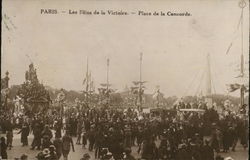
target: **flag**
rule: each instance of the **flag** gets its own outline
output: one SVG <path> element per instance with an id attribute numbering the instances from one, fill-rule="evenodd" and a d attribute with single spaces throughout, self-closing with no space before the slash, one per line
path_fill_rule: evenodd
<path id="1" fill-rule="evenodd" d="M 134 86 L 135 85 L 139 85 L 140 83 L 143 84 L 147 82 L 145 81 L 141 81 L 143 82 L 137 81 L 133 81 Z"/>
<path id="2" fill-rule="evenodd" d="M 108 57 L 107 62 L 108 67 L 109 65 L 109 63 L 110 61 Z"/>
<path id="3" fill-rule="evenodd" d="M 232 42 L 231 42 L 226 52 L 226 54 L 228 54 L 232 46 Z"/>
<path id="4" fill-rule="evenodd" d="M 87 83 L 86 87 L 86 91 L 88 91 L 89 85 Z"/>
<path id="5" fill-rule="evenodd" d="M 140 53 L 140 59 L 142 62 L 142 59 L 143 53 Z"/>
<path id="6" fill-rule="evenodd" d="M 90 90 L 94 91 L 95 90 L 94 86 L 94 82 L 92 80 L 90 83 Z"/>
<path id="7" fill-rule="evenodd" d="M 88 75 L 89 81 L 91 78 L 91 70 L 90 73 Z"/>
<path id="8" fill-rule="evenodd" d="M 106 85 L 111 86 L 111 84 L 101 83 L 100 85 L 103 87 L 107 87 L 108 86 Z"/>
<path id="9" fill-rule="evenodd" d="M 227 89 L 229 92 L 233 92 L 239 89 L 240 89 L 241 85 L 236 83 L 234 84 L 229 84 L 227 85 Z"/>
<path id="10" fill-rule="evenodd" d="M 133 81 L 134 86 L 135 85 L 139 85 L 140 82 L 138 81 Z"/>
<path id="11" fill-rule="evenodd" d="M 83 86 L 86 82 L 86 78 L 84 78 L 83 82 Z"/>
<path id="12" fill-rule="evenodd" d="M 132 93 L 134 94 L 138 94 L 138 90 L 133 90 Z"/>
<path id="13" fill-rule="evenodd" d="M 140 88 L 138 87 L 131 87 L 131 92 L 133 93 Z"/>

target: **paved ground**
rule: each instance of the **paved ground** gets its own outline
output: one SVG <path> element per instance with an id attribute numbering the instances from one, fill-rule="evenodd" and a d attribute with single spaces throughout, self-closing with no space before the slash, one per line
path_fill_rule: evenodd
<path id="1" fill-rule="evenodd" d="M 9 159 L 13 159 L 16 157 L 20 157 L 21 154 L 25 153 L 29 156 L 29 160 L 37 159 L 35 157 L 39 151 L 35 150 L 30 150 L 30 146 L 21 147 L 20 136 L 20 134 L 14 134 L 13 146 L 12 150 L 8 150 L 8 157 Z M 219 154 L 223 156 L 223 157 L 227 157 L 230 156 L 235 160 L 247 160 L 248 158 L 248 150 L 244 150 L 242 146 L 238 143 L 236 148 L 236 152 L 222 153 Z M 71 151 L 69 155 L 69 160 L 79 160 L 82 156 L 85 153 L 89 153 L 91 157 L 91 159 L 94 159 L 94 152 L 89 152 L 88 149 L 82 149 L 80 145 L 75 145 L 75 152 L 73 152 Z M 139 156 L 136 151 L 137 151 L 137 147 L 132 147 L 132 154 L 137 158 L 139 158 Z M 29 137 L 29 145 L 31 144 L 33 137 L 31 134 Z M 74 143 L 76 142 L 76 138 L 73 138 Z M 61 160 L 63 159 L 61 156 Z"/>

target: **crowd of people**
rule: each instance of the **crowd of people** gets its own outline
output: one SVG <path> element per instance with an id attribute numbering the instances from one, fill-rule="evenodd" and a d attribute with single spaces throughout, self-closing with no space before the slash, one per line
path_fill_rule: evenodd
<path id="1" fill-rule="evenodd" d="M 14 116 L 2 113 L 0 119 L 0 125 L 3 132 L 6 136 L 1 138 L 1 155 L 2 159 L 7 158 L 7 150 L 12 149 L 13 131 L 16 127 L 19 130 L 17 134 L 21 134 L 21 142 L 23 146 L 31 145 L 30 150 L 41 150 L 36 157 L 39 160 L 58 160 L 62 157 L 66 160 L 71 158 L 68 156 L 70 151 L 75 151 L 75 145 L 81 145 L 83 157 L 82 160 L 93 159 L 113 159 L 132 160 L 136 159 L 132 153 L 132 148 L 136 148 L 136 151 L 139 155 L 140 159 L 171 160 L 211 160 L 224 159 L 218 155 L 221 152 L 232 152 L 237 151 L 235 147 L 239 140 L 244 149 L 248 147 L 248 119 L 244 114 L 227 111 L 226 114 L 219 114 L 213 107 L 208 110 L 206 106 L 203 112 L 178 111 L 176 107 L 169 110 L 159 109 L 148 113 L 140 112 L 134 109 L 130 109 L 124 110 L 106 107 L 94 108 L 85 107 L 81 111 L 77 110 L 68 110 L 62 115 L 55 111 L 49 115 L 45 115 L 40 113 L 18 115 Z M 90 157 L 90 155 L 86 153 L 86 149 L 94 153 L 94 157 Z M 33 133 L 33 138 L 32 142 L 28 142 L 28 137 Z M 29 158 L 26 154 L 22 159 Z M 72 137 L 77 137 L 74 143 Z"/>

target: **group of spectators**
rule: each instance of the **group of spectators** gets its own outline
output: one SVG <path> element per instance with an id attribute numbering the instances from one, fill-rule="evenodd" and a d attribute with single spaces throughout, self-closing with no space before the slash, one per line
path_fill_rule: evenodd
<path id="1" fill-rule="evenodd" d="M 184 160 L 211 160 L 220 159 L 219 154 L 221 152 L 235 151 L 235 146 L 239 140 L 244 148 L 248 148 L 248 119 L 244 114 L 227 111 L 227 114 L 219 114 L 213 107 L 208 110 L 206 106 L 203 112 L 190 112 L 186 111 L 180 112 L 177 108 L 169 110 L 159 109 L 146 114 L 130 108 L 125 111 L 118 109 L 105 107 L 97 108 L 90 108 L 86 107 L 80 111 L 76 110 L 65 111 L 63 116 L 59 115 L 58 112 L 54 112 L 50 115 L 38 114 L 17 116 L 18 120 L 7 114 L 1 114 L 0 123 L 2 129 L 6 136 L 1 138 L 1 154 L 2 158 L 7 158 L 7 149 L 12 149 L 13 129 L 18 128 L 18 134 L 21 134 L 21 142 L 23 146 L 28 145 L 28 136 L 31 134 L 35 135 L 31 144 L 31 150 L 43 150 L 36 156 L 38 160 L 57 160 L 61 158 L 68 159 L 69 151 L 74 151 L 74 144 L 82 146 L 84 152 L 85 148 L 94 153 L 94 157 L 90 157 L 88 154 L 84 154 L 82 160 L 93 159 L 117 159 L 132 160 L 136 159 L 132 154 L 132 147 L 135 148 L 141 159 Z M 74 143 L 72 137 L 77 137 Z"/>

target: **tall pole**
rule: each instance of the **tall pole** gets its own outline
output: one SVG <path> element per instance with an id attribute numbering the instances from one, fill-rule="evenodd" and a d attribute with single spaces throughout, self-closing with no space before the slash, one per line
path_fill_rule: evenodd
<path id="1" fill-rule="evenodd" d="M 110 61 L 108 57 L 107 62 L 107 84 L 106 88 L 107 92 L 107 103 L 109 107 L 109 63 Z"/>
<path id="2" fill-rule="evenodd" d="M 210 61 L 210 56 L 211 55 L 207 54 L 207 77 L 206 82 L 207 80 L 206 84 L 207 82 L 206 87 L 206 94 L 207 96 L 211 96 L 211 76 Z"/>
<path id="3" fill-rule="evenodd" d="M 142 58 L 143 54 L 141 52 L 140 55 L 140 76 L 139 89 L 139 103 L 141 109 L 142 106 Z"/>
<path id="4" fill-rule="evenodd" d="M 212 96 L 212 92 L 211 85 L 212 87 L 211 82 L 211 75 L 210 60 L 210 55 L 208 52 L 207 57 L 207 68 L 206 83 L 206 101 L 208 105 L 209 108 L 213 107 L 212 106 L 212 99 L 211 94 Z"/>
<path id="5" fill-rule="evenodd" d="M 89 79 L 88 66 L 88 56 L 87 58 L 87 65 L 86 78 L 86 102 L 87 106 L 89 106 L 88 103 L 88 89 L 89 85 L 88 87 L 89 83 Z"/>
<path id="6" fill-rule="evenodd" d="M 240 60 L 241 58 L 240 72 L 242 73 L 240 73 L 242 80 L 244 76 L 244 60 L 243 47 L 244 49 L 243 44 L 243 21 L 244 19 L 243 14 L 244 16 L 243 12 L 245 5 L 246 7 L 246 2 L 243 0 L 241 0 L 239 3 L 239 7 L 242 9 L 241 14 L 241 56 Z M 241 98 L 240 104 L 241 108 L 244 104 L 244 84 L 241 84 L 240 93 L 240 98 L 241 96 L 240 100 Z"/>

